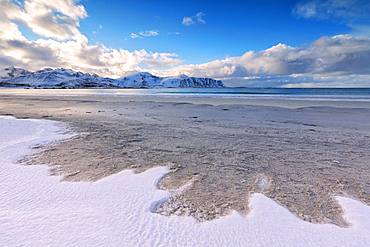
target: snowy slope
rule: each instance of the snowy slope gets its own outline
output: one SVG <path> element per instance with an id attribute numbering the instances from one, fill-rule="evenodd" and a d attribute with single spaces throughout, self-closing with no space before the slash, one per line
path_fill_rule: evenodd
<path id="1" fill-rule="evenodd" d="M 147 88 L 160 87 L 160 84 L 161 78 L 153 75 L 147 72 L 139 72 L 137 73 L 133 73 L 128 75 L 124 77 L 122 77 L 116 80 L 119 87 L 132 88 Z"/>
<path id="2" fill-rule="evenodd" d="M 185 75 L 181 75 L 177 77 L 158 77 L 151 74 L 147 72 L 138 72 L 118 79 L 119 83 L 119 86 L 123 87 L 140 88 L 162 88 L 160 87 L 169 88 L 217 88 L 224 87 L 222 82 L 220 80 L 216 80 L 209 78 L 205 78 L 189 77 Z"/>
<path id="3" fill-rule="evenodd" d="M 190 88 L 219 88 L 224 87 L 222 81 L 209 78 L 205 78 L 189 77 L 185 75 L 181 75 L 177 77 L 168 77 L 162 78 L 161 82 L 163 87 L 171 87 Z"/>
<path id="4" fill-rule="evenodd" d="M 203 78 L 189 77 L 185 75 L 181 75 L 178 77 L 159 77 L 146 72 L 133 73 L 117 79 L 105 78 L 92 74 L 84 73 L 62 68 L 54 69 L 48 68 L 34 72 L 30 72 L 19 68 L 9 67 L 0 71 L 0 86 L 21 86 L 43 88 L 94 88 L 98 87 L 109 88 L 153 88 L 172 87 L 189 88 L 193 87 L 200 88 L 216 88 L 223 87 L 223 82 L 209 78 Z"/>
<path id="5" fill-rule="evenodd" d="M 113 79 L 107 78 L 102 78 L 96 75 L 88 74 L 89 73 L 76 72 L 72 70 L 60 68 L 58 69 L 54 69 L 48 68 L 34 72 L 30 72 L 17 68 L 12 68 L 12 73 L 8 73 L 8 76 L 2 77 L 0 81 L 7 83 L 11 85 L 15 85 L 35 87 L 58 88 L 72 88 L 95 87 L 112 87 L 115 85 Z M 3 70 L 11 70 L 9 67 Z"/>
<path id="6" fill-rule="evenodd" d="M 28 75 L 32 72 L 19 68 L 13 67 L 8 67 L 0 70 L 0 80 L 3 79 L 16 77 L 21 76 Z"/>

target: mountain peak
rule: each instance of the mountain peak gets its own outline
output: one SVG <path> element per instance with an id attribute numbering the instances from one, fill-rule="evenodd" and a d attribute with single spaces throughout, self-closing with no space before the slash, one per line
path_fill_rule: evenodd
<path id="1" fill-rule="evenodd" d="M 11 78 L 24 75 L 32 73 L 24 69 L 12 66 L 9 67 L 3 68 L 4 69 L 0 70 L 0 78 Z"/>
<path id="2" fill-rule="evenodd" d="M 176 77 L 161 77 L 153 75 L 148 72 L 132 72 L 118 79 L 104 78 L 94 74 L 85 73 L 71 70 L 72 69 L 59 68 L 55 69 L 51 68 L 46 68 L 33 72 L 28 71 L 20 68 L 10 67 L 4 69 L 2 74 L 0 74 L 0 86 L 24 86 L 42 88 L 94 88 L 98 87 L 109 88 L 154 88 L 177 87 L 183 88 L 188 87 L 195 87 L 199 88 L 212 87 L 224 87 L 221 81 L 210 78 L 203 78 L 189 77 L 186 75 L 180 75 Z"/>

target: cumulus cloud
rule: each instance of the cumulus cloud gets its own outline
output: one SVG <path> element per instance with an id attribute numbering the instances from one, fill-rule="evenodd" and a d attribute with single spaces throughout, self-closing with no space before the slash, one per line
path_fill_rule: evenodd
<path id="1" fill-rule="evenodd" d="M 205 14 L 203 12 L 199 12 L 192 16 L 187 16 L 183 17 L 182 22 L 183 25 L 188 26 L 195 24 L 206 24 L 205 20 L 204 19 Z"/>
<path id="2" fill-rule="evenodd" d="M 87 13 L 82 5 L 77 5 L 71 0 L 32 0 L 34 1 L 25 0 L 23 6 L 6 0 L 1 0 L 2 12 L 1 17 L 20 22 L 27 26 L 35 33 L 44 37 L 58 39 L 58 40 L 77 39 L 81 34 L 79 30 L 79 21 L 87 16 Z"/>
<path id="3" fill-rule="evenodd" d="M 147 30 L 149 31 L 135 32 L 131 33 L 130 36 L 133 39 L 147 37 L 151 37 L 158 36 L 159 34 L 159 32 L 154 30 Z"/>
<path id="4" fill-rule="evenodd" d="M 240 56 L 234 57 L 230 57 L 220 60 L 216 60 L 202 64 L 195 64 L 178 66 L 175 70 L 166 71 L 168 74 L 175 73 L 183 73 L 195 76 L 204 76 L 222 79 L 234 85 L 271 86 L 281 86 L 294 83 L 313 83 L 317 82 L 334 85 L 334 83 L 344 83 L 348 78 L 347 85 L 351 85 L 357 77 L 356 85 L 370 86 L 370 39 L 365 37 L 355 37 L 348 35 L 339 35 L 331 37 L 324 37 L 314 41 L 311 45 L 304 47 L 294 47 L 283 44 L 278 44 L 268 49 L 256 52 L 249 51 Z"/>
<path id="5" fill-rule="evenodd" d="M 57 0 L 53 1 L 39 0 L 25 0 L 24 3 L 18 3 L 8 0 L 0 0 L 0 66 L 17 66 L 32 70 L 36 70 L 45 67 L 64 67 L 87 72 L 96 73 L 103 76 L 119 77 L 127 71 L 140 71 L 150 69 L 155 69 L 159 70 L 179 65 L 181 61 L 176 54 L 170 53 L 151 52 L 144 50 L 129 51 L 122 49 L 112 49 L 100 44 L 94 45 L 90 44 L 86 36 L 81 33 L 79 29 L 79 21 L 87 16 L 84 7 L 71 0 Z M 29 40 L 22 33 L 19 28 L 19 22 L 30 28 L 33 32 L 40 36 L 35 40 Z M 140 32 L 139 35 L 146 36 L 153 36 L 159 34 L 154 31 Z M 97 28 L 101 30 L 102 26 Z"/>
<path id="6" fill-rule="evenodd" d="M 17 66 L 31 70 L 36 70 L 46 67 L 63 67 L 85 72 L 96 73 L 102 76 L 119 77 L 129 71 L 148 71 L 158 75 L 168 75 L 187 74 L 192 76 L 211 77 L 224 80 L 227 85 L 234 86 L 280 86 L 284 87 L 331 86 L 361 86 L 370 87 L 370 38 L 362 36 L 342 35 L 320 38 L 307 46 L 295 47 L 284 44 L 278 44 L 268 49 L 259 51 L 248 51 L 240 56 L 228 57 L 200 64 L 183 64 L 180 58 L 174 53 L 158 52 L 153 52 L 142 50 L 129 51 L 124 49 L 113 49 L 100 44 L 91 44 L 86 36 L 80 32 L 79 22 L 88 15 L 83 6 L 71 0 L 62 1 L 26 0 L 19 4 L 9 0 L 0 0 L 0 66 Z M 37 35 L 37 39 L 31 40 L 24 36 L 19 27 L 20 23 L 29 27 Z M 145 31 L 134 34 L 144 37 L 159 35 L 156 31 Z M 193 22 L 204 23 L 203 14 L 198 14 L 190 18 Z M 318 11 L 307 12 L 307 16 L 312 15 Z"/>

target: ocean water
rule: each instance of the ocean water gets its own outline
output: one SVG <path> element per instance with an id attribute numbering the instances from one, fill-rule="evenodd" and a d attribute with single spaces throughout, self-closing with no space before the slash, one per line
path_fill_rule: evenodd
<path id="1" fill-rule="evenodd" d="M 158 94 L 165 94 L 172 95 L 170 94 L 191 95 L 211 96 L 242 97 L 260 97 L 299 98 L 333 98 L 364 99 L 370 100 L 370 88 L 211 88 L 199 89 L 195 88 L 193 89 L 165 89 L 155 90 L 151 93 Z"/>
<path id="2" fill-rule="evenodd" d="M 173 88 L 151 89 L 14 89 L 8 89 L 2 88 L 0 91 L 0 96 L 3 94 L 13 94 L 24 95 L 37 94 L 41 95 L 44 94 L 49 95 L 51 94 L 68 96 L 69 95 L 89 95 L 94 94 L 99 95 L 103 94 L 120 95 L 162 95 L 182 97 L 217 97 L 234 98 L 238 97 L 245 98 L 254 98 L 258 99 L 262 98 L 285 99 L 330 100 L 368 101 L 370 101 L 370 88 Z"/>

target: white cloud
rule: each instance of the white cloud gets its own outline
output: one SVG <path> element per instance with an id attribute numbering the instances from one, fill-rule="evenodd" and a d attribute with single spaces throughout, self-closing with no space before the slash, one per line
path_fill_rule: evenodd
<path id="1" fill-rule="evenodd" d="M 0 66 L 17 66 L 32 70 L 36 70 L 45 67 L 64 67 L 87 72 L 95 73 L 105 76 L 111 76 L 116 77 L 120 76 L 126 72 L 135 70 L 139 71 L 146 70 L 155 69 L 159 70 L 179 65 L 181 61 L 176 54 L 170 53 L 151 52 L 144 50 L 129 51 L 122 49 L 111 49 L 101 44 L 93 45 L 89 44 L 87 37 L 80 32 L 79 27 L 79 20 L 87 16 L 84 7 L 71 0 L 62 1 L 27 0 L 22 4 L 17 3 L 7 0 L 0 0 Z M 23 35 L 18 26 L 19 22 L 28 26 L 32 31 L 40 36 L 37 40 L 29 40 Z M 138 33 L 143 36 L 151 36 L 158 35 L 158 32 L 152 31 L 148 31 Z M 99 25 L 97 30 L 101 30 L 104 27 Z"/>
<path id="2" fill-rule="evenodd" d="M 87 13 L 82 5 L 77 5 L 71 0 L 52 0 L 54 1 L 46 0 L 25 0 L 23 6 L 6 0 L 1 0 L 1 5 L 6 8 L 1 10 L 6 17 L 14 21 L 18 21 L 29 27 L 33 32 L 44 37 L 58 39 L 58 40 L 75 39 L 80 38 L 81 34 L 79 30 L 79 21 L 87 16 Z"/>
<path id="3" fill-rule="evenodd" d="M 147 30 L 149 31 L 135 32 L 131 33 L 130 36 L 133 39 L 147 37 L 151 37 L 158 36 L 159 34 L 159 32 L 154 30 Z"/>
<path id="4" fill-rule="evenodd" d="M 183 73 L 195 76 L 204 76 L 222 79 L 234 85 L 273 86 L 280 86 L 291 83 L 309 82 L 312 83 L 317 82 L 329 84 L 342 83 L 370 86 L 370 38 L 360 37 L 355 37 L 348 35 L 339 35 L 331 37 L 324 37 L 317 40 L 307 47 L 293 47 L 283 44 L 278 44 L 268 49 L 256 52 L 249 51 L 240 56 L 234 57 L 230 57 L 220 60 L 216 60 L 202 64 L 198 64 L 182 65 L 168 71 L 164 74 Z"/>
<path id="5" fill-rule="evenodd" d="M 195 18 L 197 22 L 202 24 L 206 24 L 205 20 L 202 18 L 206 15 L 202 12 L 198 12 L 195 16 Z"/>
<path id="6" fill-rule="evenodd" d="M 189 26 L 195 23 L 192 18 L 193 17 L 183 17 L 182 24 L 186 26 Z"/>
<path id="7" fill-rule="evenodd" d="M 370 2 L 367 0 L 309 0 L 307 1 L 302 1 L 297 4 L 293 10 L 293 14 L 294 13 L 305 18 L 318 18 L 322 19 L 337 18 L 349 20 L 350 19 L 367 18 L 365 19 L 369 19 L 368 12 L 370 9 Z"/>
<path id="8" fill-rule="evenodd" d="M 268 49 L 260 51 L 248 51 L 240 56 L 229 57 L 200 64 L 184 64 L 176 54 L 163 52 L 152 52 L 144 50 L 129 51 L 124 49 L 112 49 L 101 44 L 91 45 L 86 36 L 80 32 L 79 21 L 88 15 L 83 6 L 73 1 L 60 1 L 26 0 L 22 5 L 8 0 L 0 0 L 0 67 L 9 66 L 17 66 L 32 70 L 36 70 L 46 67 L 63 67 L 85 72 L 96 73 L 103 76 L 119 77 L 129 71 L 147 71 L 160 75 L 174 75 L 182 73 L 194 76 L 212 77 L 224 80 L 227 85 L 242 86 L 314 86 L 363 86 L 370 87 L 370 38 L 348 35 L 339 35 L 331 37 L 323 37 L 304 47 L 294 47 L 284 44 L 278 44 Z M 19 23 L 26 25 L 38 35 L 38 39 L 30 40 L 24 36 L 19 28 Z M 147 37 L 158 35 L 157 31 L 150 30 L 136 33 L 132 36 Z M 203 14 L 198 14 L 190 18 L 197 23 L 204 23 Z M 25 24 L 25 19 L 30 22 Z M 99 26 L 97 30 L 104 28 Z M 36 8 L 35 12 L 30 10 Z"/>
<path id="9" fill-rule="evenodd" d="M 187 16 L 183 17 L 182 22 L 183 25 L 188 26 L 199 23 L 202 24 L 206 24 L 205 20 L 204 19 L 205 14 L 203 12 L 199 12 L 193 16 Z"/>
<path id="10" fill-rule="evenodd" d="M 140 38 L 141 36 L 139 34 L 135 33 L 131 33 L 130 36 L 132 39 Z"/>
<path id="11" fill-rule="evenodd" d="M 353 29 L 354 33 L 364 35 L 369 35 L 370 17 L 369 13 L 370 11 L 370 0 L 309 0 L 307 1 L 302 1 L 296 4 L 296 5 L 293 9 L 293 14 L 299 17 L 308 19 L 331 20 L 335 22 L 344 24 Z"/>

